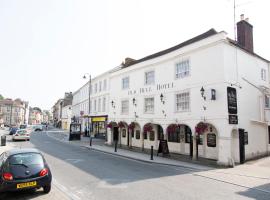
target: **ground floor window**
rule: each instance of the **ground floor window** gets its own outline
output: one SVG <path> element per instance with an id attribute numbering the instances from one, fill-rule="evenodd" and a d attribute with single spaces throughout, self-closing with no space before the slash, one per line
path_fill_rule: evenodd
<path id="1" fill-rule="evenodd" d="M 169 142 L 173 142 L 180 143 L 180 134 L 179 130 L 177 130 L 173 132 L 169 132 L 168 135 L 168 140 Z"/>
<path id="2" fill-rule="evenodd" d="M 198 145 L 203 145 L 203 135 L 202 134 L 199 134 L 198 138 L 199 137 L 198 141 Z"/>
<path id="3" fill-rule="evenodd" d="M 136 139 L 140 139 L 140 131 L 138 130 L 136 130 Z"/>
<path id="4" fill-rule="evenodd" d="M 147 132 L 144 132 L 144 138 L 146 141 L 147 137 Z"/>
<path id="5" fill-rule="evenodd" d="M 208 133 L 210 134 L 207 134 L 207 146 L 210 147 L 216 147 L 216 134 L 212 133 Z"/>
<path id="6" fill-rule="evenodd" d="M 122 132 L 122 137 L 125 138 L 126 136 L 126 129 L 123 129 Z"/>
<path id="7" fill-rule="evenodd" d="M 149 136 L 150 141 L 154 141 L 155 139 L 155 132 L 154 131 L 150 131 Z"/>
<path id="8" fill-rule="evenodd" d="M 192 134 L 190 128 L 187 126 L 185 126 L 185 143 L 191 143 L 191 136 Z"/>

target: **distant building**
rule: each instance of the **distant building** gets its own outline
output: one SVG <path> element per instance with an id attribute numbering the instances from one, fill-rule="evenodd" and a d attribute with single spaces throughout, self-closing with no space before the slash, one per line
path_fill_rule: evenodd
<path id="1" fill-rule="evenodd" d="M 36 107 L 30 107 L 29 110 L 29 117 L 28 122 L 30 125 L 41 124 L 43 121 L 43 114 L 40 108 Z"/>
<path id="2" fill-rule="evenodd" d="M 27 119 L 26 113 L 28 108 L 28 102 L 20 100 L 19 98 L 14 100 L 6 98 L 7 99 L 0 100 L 0 125 L 17 126 L 21 125 L 26 123 Z"/>
<path id="3" fill-rule="evenodd" d="M 61 122 L 64 120 L 65 129 L 68 125 L 68 121 L 70 124 L 71 119 L 71 115 L 69 115 L 67 109 L 69 109 L 68 105 L 72 105 L 73 96 L 72 92 L 66 92 L 64 98 L 62 99 L 58 99 L 58 100 L 54 105 L 52 108 L 53 120 L 54 126 L 60 128 L 62 128 L 63 123 Z M 65 108 L 64 118 L 63 116 L 63 108 Z M 66 118 L 68 117 L 69 119 Z"/>

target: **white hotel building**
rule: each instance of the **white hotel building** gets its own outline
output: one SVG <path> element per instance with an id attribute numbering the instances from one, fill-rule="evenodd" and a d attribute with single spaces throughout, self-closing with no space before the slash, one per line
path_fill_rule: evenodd
<path id="1" fill-rule="evenodd" d="M 236 42 L 228 38 L 225 32 L 217 32 L 213 29 L 171 48 L 148 56 L 138 60 L 128 58 L 120 67 L 94 79 L 91 86 L 95 88 L 91 95 L 91 117 L 100 116 L 108 116 L 107 144 L 113 144 L 114 139 L 118 138 L 118 142 L 131 148 L 150 149 L 152 145 L 156 151 L 158 149 L 160 140 L 167 140 L 169 151 L 173 153 L 200 157 L 214 160 L 223 165 L 232 165 L 236 163 L 242 163 L 246 160 L 270 154 L 270 147 L 269 128 L 270 124 L 269 79 L 269 61 L 259 56 L 253 52 L 252 26 L 243 18 L 237 25 L 238 31 L 238 41 Z M 83 108 L 79 102 L 84 102 L 81 93 L 87 85 L 74 93 L 73 111 L 78 115 Z M 106 90 L 99 90 L 99 83 L 106 79 L 107 81 Z M 103 98 L 105 98 L 105 110 L 101 108 Z M 81 101 L 76 100 L 76 94 Z"/>

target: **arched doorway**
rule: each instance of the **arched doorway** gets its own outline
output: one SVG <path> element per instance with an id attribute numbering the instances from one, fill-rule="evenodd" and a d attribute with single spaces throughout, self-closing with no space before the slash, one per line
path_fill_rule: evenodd
<path id="1" fill-rule="evenodd" d="M 207 158 L 209 159 L 218 160 L 218 143 L 217 145 L 218 137 L 218 132 L 216 128 L 212 124 L 203 122 L 201 122 L 197 124 L 195 128 L 196 136 L 196 155 L 199 157 Z"/>
<path id="2" fill-rule="evenodd" d="M 118 124 L 116 122 L 112 121 L 107 124 L 107 128 L 109 128 L 111 133 L 110 135 L 111 136 L 107 138 L 107 142 L 111 143 L 112 142 L 117 142 L 118 144 L 119 136 Z"/>
<path id="3" fill-rule="evenodd" d="M 159 141 L 165 139 L 164 132 L 162 126 L 158 124 L 150 123 L 148 123 L 144 125 L 143 130 L 143 148 L 150 149 L 152 145 L 155 150 L 157 150 L 158 149 Z"/>
<path id="4" fill-rule="evenodd" d="M 121 147 L 122 144 L 128 146 L 128 143 L 126 138 L 128 137 L 128 124 L 126 123 L 127 122 L 122 121 L 118 122 L 119 134 L 119 143 Z"/>
<path id="5" fill-rule="evenodd" d="M 128 133 L 129 131 L 127 141 L 129 147 L 135 146 L 136 147 L 140 147 L 142 146 L 141 141 L 142 141 L 141 134 L 141 130 L 140 125 L 136 122 L 131 122 L 128 126 Z"/>
<path id="6" fill-rule="evenodd" d="M 167 127 L 167 131 L 168 145 L 172 152 L 188 155 L 193 156 L 193 146 L 192 133 L 190 127 L 184 124 L 171 124 Z"/>

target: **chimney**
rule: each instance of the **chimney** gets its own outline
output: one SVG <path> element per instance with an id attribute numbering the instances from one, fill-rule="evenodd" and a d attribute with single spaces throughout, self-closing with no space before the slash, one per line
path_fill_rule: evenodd
<path id="1" fill-rule="evenodd" d="M 242 14 L 240 15 L 241 19 L 237 24 L 237 43 L 242 47 L 248 51 L 251 52 L 253 52 L 253 26 L 249 23 L 249 19 L 248 18 L 244 19 L 244 15 Z"/>

